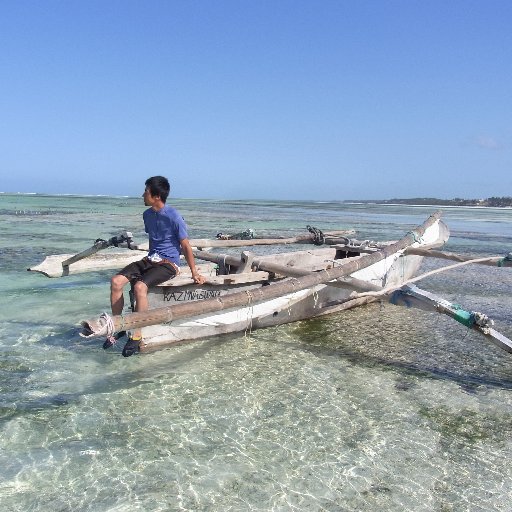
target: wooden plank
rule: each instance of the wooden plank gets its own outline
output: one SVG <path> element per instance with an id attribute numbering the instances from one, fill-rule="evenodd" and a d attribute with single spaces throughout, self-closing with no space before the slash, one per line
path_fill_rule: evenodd
<path id="1" fill-rule="evenodd" d="M 51 278 L 62 277 L 75 274 L 115 269 L 120 269 L 132 262 L 142 259 L 146 254 L 138 251 L 125 250 L 123 253 L 119 252 L 97 253 L 90 256 L 71 265 L 63 266 L 63 262 L 73 256 L 72 254 L 52 255 L 47 257 L 38 265 L 28 268 L 27 271 L 37 272 Z"/>
<path id="2" fill-rule="evenodd" d="M 258 270 L 264 271 L 268 274 L 274 274 L 289 277 L 297 277 L 307 275 L 316 270 L 322 270 L 332 268 L 332 265 L 325 265 L 325 260 L 323 265 L 313 269 L 294 266 L 277 264 L 267 260 L 276 258 L 274 256 L 266 256 L 265 259 L 252 259 L 253 275 Z M 362 291 L 377 291 L 383 288 L 355 278 L 350 278 L 344 277 L 328 283 L 331 286 L 356 289 Z M 213 253 L 205 251 L 196 251 L 194 253 L 195 258 L 214 262 L 220 265 L 225 264 L 237 267 L 240 263 L 240 259 L 230 255 Z M 342 260 L 335 260 L 337 262 Z M 247 273 L 241 274 L 246 275 Z"/>
<path id="3" fill-rule="evenodd" d="M 206 280 L 204 284 L 216 286 L 227 286 L 235 284 L 239 284 L 259 282 L 264 282 L 269 280 L 269 273 L 264 271 L 254 272 L 247 272 L 239 274 L 213 275 L 207 275 L 201 271 L 199 264 L 197 269 L 204 275 Z M 195 284 L 189 272 L 188 275 L 181 275 L 173 279 L 164 282 L 158 285 L 158 287 L 179 287 L 187 285 Z"/>
<path id="4" fill-rule="evenodd" d="M 77 262 L 111 246 L 120 247 L 126 247 L 130 249 L 132 246 L 132 232 L 125 231 L 118 235 L 114 236 L 107 240 L 99 239 L 89 248 L 68 258 L 62 262 L 62 266 L 65 267 Z"/>
<path id="5" fill-rule="evenodd" d="M 279 255 L 272 255 L 259 258 L 254 257 L 251 259 L 250 266 L 253 270 L 260 270 L 290 277 L 304 276 L 316 270 L 323 270 L 326 268 L 332 268 L 332 265 L 326 265 L 324 260 L 312 268 L 309 264 L 307 268 L 299 263 L 299 265 L 283 265 L 268 260 L 275 260 Z M 238 268 L 244 263 L 241 259 L 231 255 L 213 253 L 205 251 L 194 250 L 194 255 L 196 259 L 214 262 L 220 265 L 229 265 Z M 310 252 L 304 252 L 305 255 L 312 256 Z M 299 255 L 302 253 L 294 253 Z"/>
<path id="6" fill-rule="evenodd" d="M 303 277 L 289 278 L 279 283 L 249 291 L 237 292 L 220 297 L 199 302 L 194 301 L 137 313 L 107 317 L 103 316 L 82 321 L 82 336 L 87 337 L 103 335 L 109 330 L 113 332 L 169 322 L 175 319 L 191 317 L 233 308 L 242 307 L 312 288 L 316 286 L 353 273 L 372 265 L 389 257 L 415 243 L 424 235 L 426 230 L 439 221 L 440 211 L 432 215 L 421 225 L 394 244 L 390 245 L 375 253 L 366 255 L 360 258 L 348 259 L 341 262 L 338 267 L 313 273 Z"/>
<path id="7" fill-rule="evenodd" d="M 27 269 L 28 271 L 37 272 L 51 278 L 63 277 L 81 273 L 111 270 L 119 270 L 130 263 L 141 260 L 146 254 L 138 251 L 126 250 L 123 252 L 96 253 L 87 258 L 68 266 L 62 266 L 62 262 L 71 255 L 54 255 L 46 257 L 44 261 L 38 265 Z M 201 272 L 210 273 L 212 270 L 212 265 L 197 265 Z M 189 272 L 188 267 L 181 267 L 182 274 Z"/>
<path id="8" fill-rule="evenodd" d="M 274 238 L 257 238 L 245 240 L 231 240 L 209 239 L 189 239 L 191 246 L 195 248 L 219 248 L 242 247 L 248 247 L 260 245 L 285 245 L 301 243 L 313 243 L 313 234 L 307 234 L 294 237 L 284 238 L 272 237 Z M 328 233 L 324 233 L 325 240 L 325 244 L 330 244 L 341 240 L 339 238 L 356 234 L 354 230 L 340 230 L 338 231 L 331 231 Z M 133 247 L 139 250 L 149 250 L 149 244 L 146 242 L 137 244 Z"/>
<path id="9" fill-rule="evenodd" d="M 510 253 L 504 257 L 496 256 L 489 256 L 486 261 L 482 261 L 482 256 L 478 255 L 464 255 L 448 252 L 443 252 L 430 249 L 416 248 L 407 248 L 406 254 L 418 255 L 426 257 L 430 257 L 455 261 L 462 262 L 479 259 L 478 264 L 490 266 L 507 267 L 512 267 L 512 257 Z"/>
<path id="10" fill-rule="evenodd" d="M 104 249 L 108 246 L 105 241 L 101 241 L 96 243 L 89 248 L 62 261 L 62 267 L 66 267 L 87 257 L 91 256 L 99 251 Z"/>

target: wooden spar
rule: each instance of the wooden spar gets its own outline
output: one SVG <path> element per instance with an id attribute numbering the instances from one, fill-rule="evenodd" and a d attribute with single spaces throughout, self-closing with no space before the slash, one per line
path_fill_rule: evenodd
<path id="1" fill-rule="evenodd" d="M 47 256 L 40 264 L 26 269 L 29 271 L 38 272 L 50 278 L 61 277 L 74 274 L 101 270 L 120 269 L 132 262 L 141 259 L 148 249 L 148 243 L 136 245 L 132 244 L 131 251 L 97 254 L 103 247 L 96 249 L 96 244 L 90 248 L 75 255 L 67 254 Z M 259 245 L 284 245 L 296 243 L 313 243 L 313 236 L 309 234 L 292 238 L 283 238 L 236 240 L 190 239 L 191 247 L 241 247 Z M 336 237 L 343 235 L 355 234 L 354 230 L 346 230 L 342 231 L 335 231 L 325 234 L 325 244 L 337 243 L 344 240 Z M 78 265 L 72 264 L 81 261 Z"/>
<path id="2" fill-rule="evenodd" d="M 99 239 L 90 247 L 74 255 L 52 255 L 48 256 L 37 266 L 28 268 L 27 270 L 41 273 L 49 277 L 58 277 L 67 276 L 71 273 L 75 273 L 112 268 L 109 263 L 109 259 L 114 260 L 117 264 L 121 259 L 124 263 L 124 266 L 140 258 L 140 254 L 136 255 L 132 254 L 128 256 L 126 253 L 115 253 L 109 257 L 97 254 L 102 250 L 112 246 L 119 247 L 126 247 L 129 249 L 134 249 L 132 242 L 132 233 L 126 231 L 107 240 Z M 82 262 L 79 266 L 74 265 L 71 272 L 69 266 L 78 262 Z M 84 265 L 83 259 L 88 259 Z M 128 255 L 132 251 L 127 251 Z"/>
<path id="3" fill-rule="evenodd" d="M 104 335 L 106 330 L 114 332 L 169 322 L 175 320 L 249 305 L 272 299 L 313 287 L 353 273 L 385 259 L 413 244 L 421 238 L 427 229 L 439 220 L 441 213 L 437 212 L 432 215 L 421 225 L 398 241 L 376 252 L 357 258 L 348 258 L 342 261 L 336 268 L 315 272 L 303 277 L 290 278 L 278 283 L 253 290 L 242 291 L 203 301 L 192 301 L 146 311 L 114 316 L 107 319 L 103 316 L 81 322 L 82 328 L 81 336 L 90 337 Z"/>
<path id="4" fill-rule="evenodd" d="M 398 289 L 394 289 L 390 291 L 382 290 L 383 293 L 373 295 L 363 294 L 350 297 L 336 304 L 323 309 L 318 316 L 335 313 L 380 300 L 384 299 L 394 305 L 400 306 L 413 307 L 423 310 L 447 315 L 463 325 L 480 333 L 500 348 L 512 354 L 512 341 L 501 333 L 490 326 L 493 322 L 481 313 L 465 311 L 459 306 L 451 303 L 429 292 L 422 290 L 414 285 L 407 285 Z"/>
<path id="5" fill-rule="evenodd" d="M 69 267 L 69 265 L 94 254 L 107 247 L 109 247 L 105 241 L 101 240 L 102 241 L 95 242 L 95 244 L 89 248 L 62 261 L 62 267 Z"/>
<path id="6" fill-rule="evenodd" d="M 434 311 L 449 316 L 463 325 L 476 331 L 483 335 L 499 347 L 512 354 L 512 341 L 491 327 L 492 322 L 487 316 L 480 313 L 466 311 L 459 306 L 419 288 L 414 285 L 408 285 L 386 295 L 389 302 L 395 305 L 404 305 L 408 307 L 416 307 L 428 311 Z"/>
<path id="7" fill-rule="evenodd" d="M 209 261 L 223 266 L 228 265 L 238 267 L 242 264 L 242 260 L 239 258 L 232 255 L 220 254 L 215 254 L 207 251 L 197 250 L 193 250 L 194 257 L 205 261 Z"/>
<path id="8" fill-rule="evenodd" d="M 82 273 L 116 269 L 120 269 L 132 262 L 142 259 L 145 254 L 138 251 L 125 250 L 122 252 L 98 252 L 72 264 L 63 266 L 63 261 L 73 256 L 69 254 L 48 256 L 39 264 L 33 267 L 28 268 L 27 271 L 37 272 L 51 278 L 65 277 L 69 275 Z"/>
<path id="9" fill-rule="evenodd" d="M 406 255 L 416 255 L 462 262 L 473 260 L 479 260 L 474 263 L 491 266 L 508 267 L 512 267 L 512 258 L 508 255 L 504 257 L 492 256 L 488 257 L 486 260 L 480 256 L 462 255 L 454 253 L 444 252 L 429 249 L 417 248 L 407 248 L 405 252 Z"/>
<path id="10" fill-rule="evenodd" d="M 312 271 L 304 268 L 278 264 L 257 259 L 252 259 L 251 266 L 254 271 L 264 271 L 270 273 L 291 277 L 298 277 L 307 275 L 312 273 Z M 221 254 L 215 254 L 205 251 L 194 250 L 194 258 L 215 263 L 219 265 L 227 265 L 239 267 L 244 261 L 231 255 Z M 344 288 L 346 287 L 357 289 L 361 291 L 374 291 L 381 290 L 381 287 L 355 278 L 344 278 L 343 282 L 338 280 L 332 283 L 327 284 Z M 247 255 L 243 254 L 242 258 Z"/>
<path id="11" fill-rule="evenodd" d="M 119 235 L 112 237 L 108 240 L 99 239 L 89 248 L 67 259 L 62 262 L 62 267 L 68 267 L 72 264 L 100 251 L 101 250 L 113 246 L 119 247 L 121 244 L 125 244 L 129 248 L 131 247 L 132 239 L 132 232 L 125 231 Z"/>
<path id="12" fill-rule="evenodd" d="M 202 239 L 190 239 L 190 246 L 200 248 L 219 248 L 242 247 L 247 247 L 261 245 L 286 245 L 300 243 L 313 243 L 314 237 L 311 233 L 306 235 L 300 235 L 295 237 L 283 238 L 273 237 L 275 238 L 257 238 L 240 240 Z M 341 230 L 339 231 L 331 231 L 328 233 L 324 233 L 325 243 L 335 243 L 346 236 L 355 234 L 355 230 Z M 134 246 L 139 250 L 148 250 L 150 245 L 146 242 Z"/>
<path id="13" fill-rule="evenodd" d="M 254 258 L 250 263 L 250 266 L 255 270 L 261 270 L 290 277 L 297 277 L 306 275 L 311 273 L 311 270 L 284 265 L 283 265 L 262 261 Z M 237 268 L 243 265 L 247 260 L 247 254 L 243 253 L 241 259 L 231 255 L 223 254 L 216 254 L 205 251 L 194 250 L 193 252 L 196 259 L 208 261 L 216 263 L 220 266 L 224 266 L 229 265 Z"/>
<path id="14" fill-rule="evenodd" d="M 290 277 L 297 277 L 309 274 L 312 272 L 308 269 L 286 265 L 277 264 L 263 259 L 251 259 L 250 266 L 255 270 L 261 270 Z M 224 266 L 229 265 L 237 268 L 244 265 L 247 260 L 247 253 L 242 253 L 242 259 L 236 257 L 232 255 L 212 253 L 208 251 L 194 250 L 193 252 L 196 259 L 217 263 L 220 266 Z M 363 251 L 366 252 L 376 252 L 376 249 L 369 251 Z"/>

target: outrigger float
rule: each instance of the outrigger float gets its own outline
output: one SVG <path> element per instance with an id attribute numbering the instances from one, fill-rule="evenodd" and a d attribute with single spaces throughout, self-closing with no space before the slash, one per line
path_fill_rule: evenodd
<path id="1" fill-rule="evenodd" d="M 449 239 L 449 230 L 437 212 L 401 239 L 393 242 L 362 242 L 348 238 L 354 231 L 341 231 L 326 233 L 310 226 L 308 235 L 291 238 L 259 239 L 245 236 L 238 240 L 221 234 L 215 240 L 205 239 L 190 240 L 196 259 L 205 261 L 197 266 L 207 281 L 202 285 L 194 284 L 188 267 L 182 267 L 182 272 L 173 279 L 151 288 L 148 293 L 149 311 L 134 313 L 133 296 L 131 292 L 131 312 L 116 316 L 103 313 L 98 317 L 82 321 L 80 335 L 87 338 L 103 337 L 116 332 L 142 328 L 141 352 L 147 352 L 179 343 L 273 326 L 339 312 L 380 300 L 395 304 L 445 314 L 466 326 L 479 332 L 501 348 L 512 353 L 512 341 L 492 327 L 493 321 L 484 314 L 465 310 L 460 306 L 419 288 L 414 283 L 430 274 L 473 263 L 505 267 L 512 267 L 512 256 L 476 258 L 438 251 Z M 97 240 L 92 247 L 78 254 L 48 256 L 40 265 L 27 269 L 52 277 L 61 277 L 77 273 L 120 268 L 147 255 L 147 244 L 135 245 L 130 232 L 125 232 L 108 240 Z M 203 249 L 286 244 L 315 244 L 314 248 L 293 252 L 278 252 L 261 257 L 244 250 L 240 258 Z M 453 260 L 454 264 L 414 277 L 424 257 L 432 257 Z M 104 248 L 111 247 L 128 247 L 112 253 L 100 253 Z"/>

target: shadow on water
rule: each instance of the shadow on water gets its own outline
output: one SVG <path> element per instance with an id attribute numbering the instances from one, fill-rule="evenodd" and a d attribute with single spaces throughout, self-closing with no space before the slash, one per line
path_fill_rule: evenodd
<path id="1" fill-rule="evenodd" d="M 300 350 L 309 352 L 320 358 L 335 358 L 350 362 L 353 365 L 363 368 L 396 371 L 406 380 L 412 376 L 422 378 L 449 381 L 456 383 L 467 393 L 481 393 L 490 388 L 503 389 L 512 389 L 512 372 L 511 367 L 512 355 L 491 345 L 488 353 L 479 349 L 476 342 L 474 347 L 464 349 L 464 358 L 459 357 L 460 347 L 449 344 L 447 350 L 443 345 L 442 340 L 434 340 L 435 345 L 429 340 L 425 342 L 416 341 L 410 345 L 404 344 L 405 332 L 396 331 L 391 335 L 385 333 L 381 339 L 378 332 L 354 333 L 350 324 L 351 320 L 340 325 L 339 317 L 323 318 L 296 323 L 291 330 Z M 347 336 L 340 336 L 338 332 L 348 325 Z M 398 383 L 397 388 L 407 389 L 408 383 Z M 382 326 L 383 331 L 390 326 Z M 428 350 L 428 354 L 421 351 Z"/>
<path id="2" fill-rule="evenodd" d="M 465 391 L 469 393 L 477 393 L 482 386 L 487 388 L 512 389 L 512 379 L 505 379 L 495 378 L 485 375 L 477 375 L 461 374 L 442 366 L 425 365 L 420 363 L 407 362 L 395 360 L 381 356 L 364 354 L 345 346 L 338 349 L 326 348 L 301 344 L 301 349 L 308 351 L 318 356 L 329 356 L 338 357 L 360 367 L 373 368 L 378 367 L 383 370 L 387 369 L 397 371 L 403 376 L 413 376 L 438 380 L 450 381 L 456 383 Z M 397 384 L 397 389 L 402 390 L 406 390 L 409 386 L 403 382 Z"/>
<path id="3" fill-rule="evenodd" d="M 276 339 L 283 340 L 278 329 L 285 329 L 289 335 L 285 342 L 287 347 L 309 353 L 319 358 L 333 358 L 345 361 L 355 366 L 369 370 L 390 371 L 396 372 L 399 377 L 396 384 L 397 391 L 406 391 L 414 386 L 412 378 L 441 380 L 456 383 L 465 393 L 479 394 L 491 389 L 512 389 L 512 378 L 508 363 L 497 367 L 490 360 L 487 367 L 470 365 L 463 361 L 455 361 L 439 348 L 438 363 L 433 364 L 431 360 L 436 354 L 422 358 L 417 356 L 422 347 L 418 345 L 412 348 L 403 345 L 387 346 L 372 345 L 367 334 L 357 333 L 350 330 L 351 319 L 345 313 L 342 326 L 347 329 L 347 336 L 338 336 L 341 326 L 337 317 L 326 317 L 258 331 L 258 335 L 253 337 L 253 341 L 276 343 Z M 121 370 L 106 366 L 105 371 L 91 376 L 89 382 L 83 381 L 76 384 L 81 388 L 69 393 L 60 393 L 34 398 L 15 393 L 3 395 L 0 404 L 0 424 L 20 415 L 37 414 L 43 410 L 63 408 L 78 403 L 84 396 L 110 394 L 129 389 L 135 389 L 163 376 L 169 377 L 175 374 L 192 373 L 198 369 L 190 368 L 193 361 L 216 356 L 213 352 L 222 344 L 237 339 L 241 336 L 236 334 L 183 344 L 187 350 L 178 350 L 172 347 L 145 355 L 139 355 L 129 360 L 127 365 Z M 98 339 L 88 340 L 79 337 L 78 328 L 53 324 L 59 331 L 40 338 L 36 343 L 76 352 L 86 365 L 88 360 L 97 362 L 99 358 L 122 358 L 120 347 L 104 352 Z M 18 389 L 24 377 L 12 370 L 11 378 L 16 380 Z M 490 372 L 502 372 L 502 376 L 491 375 Z M 142 361 L 146 358 L 151 358 L 150 365 Z M 10 396 L 16 396 L 15 401 L 9 401 Z M 359 339 L 358 345 L 354 345 L 354 339 Z M 25 369 L 30 375 L 34 369 Z M 504 352 L 502 358 L 511 357 Z"/>
<path id="4" fill-rule="evenodd" d="M 32 330 L 36 332 L 43 326 L 47 326 L 60 331 L 60 333 L 46 336 L 42 338 L 47 344 L 50 338 L 60 338 L 64 337 L 68 334 L 73 331 L 78 332 L 77 329 L 69 329 L 70 325 L 69 323 L 57 323 L 54 321 L 38 322 L 23 320 L 10 320 L 2 322 L 4 325 L 15 326 L 19 329 L 19 328 L 23 328 L 27 330 Z M 59 342 L 57 339 L 51 344 L 56 345 L 62 344 L 62 340 Z"/>

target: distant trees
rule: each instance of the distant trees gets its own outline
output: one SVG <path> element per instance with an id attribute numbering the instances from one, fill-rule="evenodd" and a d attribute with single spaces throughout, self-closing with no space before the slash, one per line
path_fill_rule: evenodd
<path id="1" fill-rule="evenodd" d="M 495 207 L 508 207 L 512 206 L 512 197 L 493 197 L 486 199 L 487 204 L 486 205 L 486 206 Z"/>
<path id="2" fill-rule="evenodd" d="M 506 196 L 508 197 L 492 197 L 484 199 L 466 199 L 460 198 L 448 199 L 426 198 L 410 198 L 406 199 L 400 198 L 396 198 L 384 200 L 362 200 L 356 201 L 362 203 L 394 204 L 425 205 L 454 206 L 475 206 L 498 207 L 512 207 L 512 197 Z M 345 201 L 349 203 L 354 201 Z"/>

